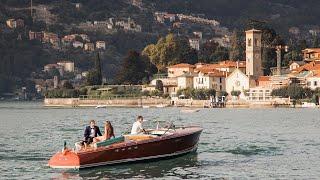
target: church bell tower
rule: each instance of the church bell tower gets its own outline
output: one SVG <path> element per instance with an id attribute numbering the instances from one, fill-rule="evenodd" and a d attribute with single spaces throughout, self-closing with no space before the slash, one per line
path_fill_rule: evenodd
<path id="1" fill-rule="evenodd" d="M 250 76 L 254 76 L 252 77 L 256 78 L 263 75 L 262 67 L 261 48 L 261 41 L 262 33 L 260 30 L 252 29 L 247 31 L 246 32 L 246 75 L 250 77 Z"/>

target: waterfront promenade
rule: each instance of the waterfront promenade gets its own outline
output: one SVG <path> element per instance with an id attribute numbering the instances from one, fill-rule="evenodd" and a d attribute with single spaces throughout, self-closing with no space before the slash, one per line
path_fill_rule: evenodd
<path id="1" fill-rule="evenodd" d="M 44 99 L 44 106 L 49 107 L 94 107 L 98 106 L 115 107 L 164 107 L 171 106 L 186 107 L 201 108 L 206 107 L 210 107 L 210 100 L 200 100 L 180 99 L 174 100 L 162 98 L 140 97 L 119 97 L 105 98 L 103 99 L 99 98 L 95 98 L 81 97 L 79 98 L 48 98 Z M 288 100 L 278 99 L 272 101 L 259 102 L 239 100 L 235 100 L 227 101 L 223 107 L 230 108 L 261 108 L 284 107 L 288 107 L 292 106 Z M 299 105 L 295 106 L 299 108 Z"/>

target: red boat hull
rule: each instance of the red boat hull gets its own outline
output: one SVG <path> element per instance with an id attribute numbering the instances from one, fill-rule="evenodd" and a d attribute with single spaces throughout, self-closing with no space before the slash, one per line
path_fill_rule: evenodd
<path id="1" fill-rule="evenodd" d="M 128 162 L 151 159 L 168 157 L 175 156 L 187 153 L 196 150 L 201 132 L 202 132 L 202 128 L 198 127 L 187 127 L 189 128 L 178 129 L 171 134 L 153 138 L 151 139 L 140 141 L 126 141 L 122 143 L 111 145 L 107 147 L 98 148 L 94 150 L 88 151 L 74 152 L 70 151 L 60 152 L 55 155 L 51 158 L 49 162 L 49 166 L 53 168 L 84 168 L 104 165 Z"/>

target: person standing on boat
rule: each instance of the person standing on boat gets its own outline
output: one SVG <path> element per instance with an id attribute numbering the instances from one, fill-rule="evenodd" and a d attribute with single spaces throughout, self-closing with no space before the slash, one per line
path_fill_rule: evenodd
<path id="1" fill-rule="evenodd" d="M 145 129 L 144 131 L 142 124 L 143 122 L 143 118 L 142 116 L 138 116 L 136 122 L 134 122 L 131 130 L 131 134 L 136 135 L 134 134 L 145 133 Z"/>
<path id="2" fill-rule="evenodd" d="M 96 135 L 102 136 L 102 135 L 98 126 L 96 126 L 96 124 L 94 120 L 90 120 L 89 124 L 91 124 L 85 128 L 84 135 L 84 141 L 87 145 L 88 144 L 92 143 L 94 138 L 98 136 Z"/>

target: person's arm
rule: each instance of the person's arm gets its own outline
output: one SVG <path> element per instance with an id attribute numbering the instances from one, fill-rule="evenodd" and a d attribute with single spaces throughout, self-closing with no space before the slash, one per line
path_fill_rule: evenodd
<path id="1" fill-rule="evenodd" d="M 100 136 L 102 136 L 102 132 L 101 134 L 99 127 L 97 127 L 97 134 Z"/>
<path id="2" fill-rule="evenodd" d="M 86 127 L 84 133 L 84 137 L 85 139 L 89 137 L 90 135 L 90 133 L 88 131 L 88 127 Z"/>
<path id="3" fill-rule="evenodd" d="M 142 124 L 140 124 L 139 129 L 139 134 L 141 132 L 146 133 L 145 129 L 143 128 Z"/>

